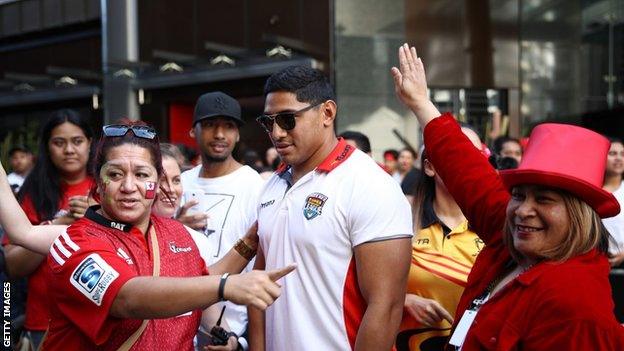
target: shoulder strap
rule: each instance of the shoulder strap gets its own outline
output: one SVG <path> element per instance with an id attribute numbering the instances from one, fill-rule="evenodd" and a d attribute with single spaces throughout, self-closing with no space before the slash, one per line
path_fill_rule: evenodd
<path id="1" fill-rule="evenodd" d="M 152 224 L 149 231 L 152 245 L 153 267 L 153 277 L 158 277 L 160 272 L 160 257 L 159 246 L 155 229 L 155 226 Z M 144 332 L 148 324 L 149 320 L 143 320 L 143 321 L 139 328 L 116 350 L 119 351 L 128 351 L 134 344 Z"/>
<path id="2" fill-rule="evenodd" d="M 43 346 L 44 342 L 46 339 L 48 335 L 49 331 L 49 325 L 45 332 L 38 346 L 36 351 L 41 351 L 43 350 Z"/>

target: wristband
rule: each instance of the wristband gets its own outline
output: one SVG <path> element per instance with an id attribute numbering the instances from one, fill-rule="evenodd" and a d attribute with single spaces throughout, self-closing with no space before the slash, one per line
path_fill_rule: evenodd
<path id="1" fill-rule="evenodd" d="M 224 273 L 221 277 L 218 290 L 218 295 L 219 301 L 225 301 L 224 294 L 224 289 L 227 278 L 229 277 L 230 273 Z"/>
<path id="2" fill-rule="evenodd" d="M 252 259 L 253 259 L 256 254 L 256 250 L 253 249 L 246 244 L 243 239 L 239 239 L 234 246 L 235 251 L 237 252 L 248 261 Z"/>

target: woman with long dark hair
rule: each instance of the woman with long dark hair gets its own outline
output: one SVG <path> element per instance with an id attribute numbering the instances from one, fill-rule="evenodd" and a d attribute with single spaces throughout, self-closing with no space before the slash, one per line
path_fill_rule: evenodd
<path id="1" fill-rule="evenodd" d="M 92 131 L 86 121 L 76 111 L 65 109 L 54 112 L 42 127 L 40 134 L 37 162 L 18 193 L 18 199 L 28 218 L 32 224 L 69 224 L 83 216 L 88 206 L 87 196 L 94 182 L 88 171 L 88 164 L 91 147 Z M 41 263 L 45 256 L 27 250 L 21 247 L 6 245 L 7 274 L 12 277 L 29 276 L 26 309 L 25 329 L 32 345 L 36 348 L 39 344 L 48 325 L 49 316 L 46 292 L 47 288 L 44 278 L 44 269 Z"/>
<path id="2" fill-rule="evenodd" d="M 469 225 L 466 218 L 429 160 L 425 149 L 421 156 L 420 181 L 416 187 L 413 205 L 415 235 L 412 242 L 412 261 L 408 278 L 407 291 L 405 302 L 405 310 L 396 343 L 397 351 L 416 350 L 440 350 L 447 341 L 457 306 L 467 280 L 471 268 L 484 244 Z M 481 141 L 475 132 L 466 127 L 461 129 L 470 139 L 477 149 L 481 149 Z"/>

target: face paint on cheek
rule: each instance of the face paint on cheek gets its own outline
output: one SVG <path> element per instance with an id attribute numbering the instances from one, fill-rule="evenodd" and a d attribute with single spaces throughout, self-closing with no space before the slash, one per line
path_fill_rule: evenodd
<path id="1" fill-rule="evenodd" d="M 113 198 L 111 196 L 107 195 L 105 195 L 104 199 L 105 203 L 109 206 L 112 206 L 114 203 Z"/>
<path id="2" fill-rule="evenodd" d="M 146 181 L 145 184 L 145 198 L 148 199 L 154 199 L 156 194 L 156 183 L 151 181 Z"/>
<path id="3" fill-rule="evenodd" d="M 102 191 L 106 191 L 107 187 L 110 183 L 110 179 L 106 176 L 105 176 L 102 181 Z"/>

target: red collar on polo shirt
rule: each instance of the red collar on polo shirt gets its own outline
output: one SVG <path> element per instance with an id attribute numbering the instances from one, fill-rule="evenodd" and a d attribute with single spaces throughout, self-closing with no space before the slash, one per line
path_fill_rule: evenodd
<path id="1" fill-rule="evenodd" d="M 342 138 L 338 138 L 338 143 L 332 151 L 316 168 L 317 171 L 329 173 L 343 163 L 347 159 L 348 159 L 355 150 L 355 147 L 350 145 Z M 282 162 L 277 169 L 276 173 L 281 176 L 289 169 L 290 169 L 290 165 Z"/>
<path id="2" fill-rule="evenodd" d="M 332 151 L 320 165 L 316 169 L 317 171 L 330 173 L 330 172 L 341 164 L 347 159 L 348 159 L 355 150 L 355 147 L 350 145 L 342 138 L 338 138 L 338 143 Z"/>

